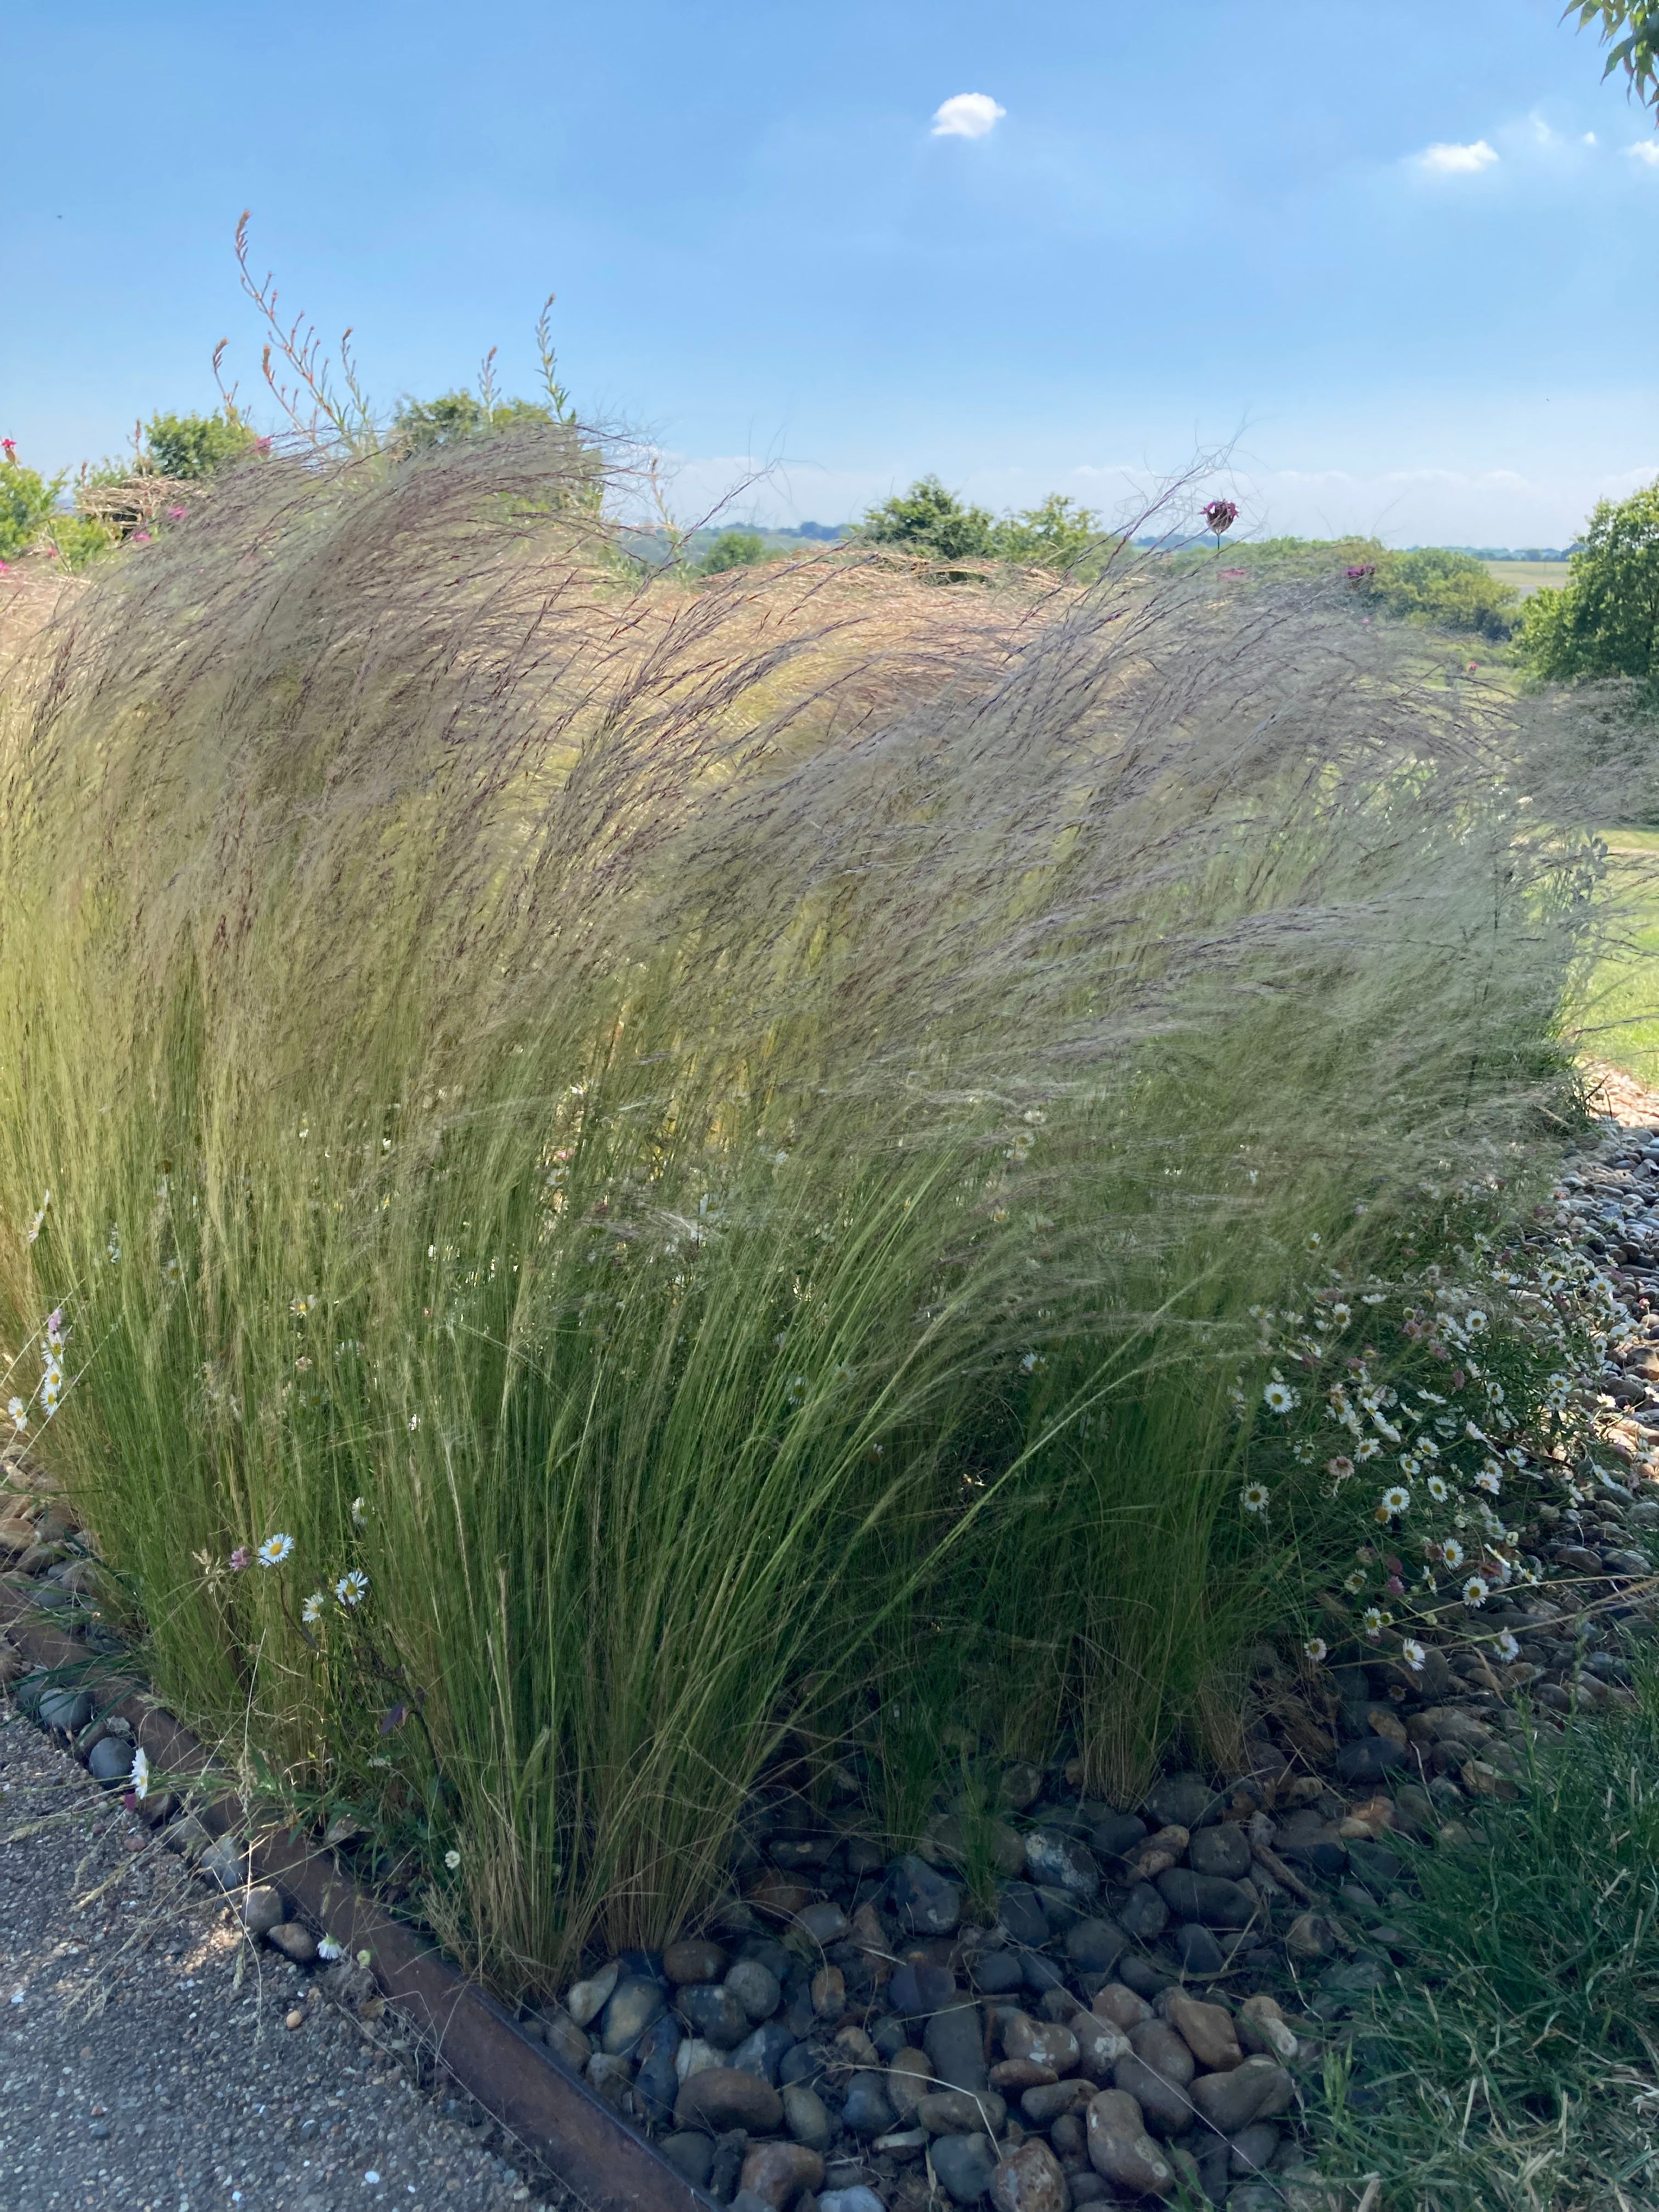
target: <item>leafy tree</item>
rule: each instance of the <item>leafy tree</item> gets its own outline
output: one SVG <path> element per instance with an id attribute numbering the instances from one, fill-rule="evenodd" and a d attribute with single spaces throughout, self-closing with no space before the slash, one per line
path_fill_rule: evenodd
<path id="1" fill-rule="evenodd" d="M 52 514 L 63 479 L 49 480 L 19 462 L 9 441 L 0 452 L 0 559 L 13 559 L 34 542 Z"/>
<path id="2" fill-rule="evenodd" d="M 720 533 L 699 565 L 703 574 L 711 574 L 755 565 L 763 557 L 765 543 L 759 533 L 731 528 Z"/>
<path id="3" fill-rule="evenodd" d="M 1405 552 L 1380 551 L 1374 557 L 1374 573 L 1364 581 L 1368 592 L 1389 612 L 1499 639 L 1509 636 L 1515 623 L 1518 596 L 1511 587 L 1498 582 L 1478 557 L 1444 548 L 1427 548 Z"/>
<path id="4" fill-rule="evenodd" d="M 867 543 L 899 546 L 945 562 L 994 557 L 996 522 L 988 509 L 962 504 L 957 495 L 945 488 L 936 476 L 930 475 L 914 483 L 906 495 L 896 495 L 866 511 L 857 534 Z"/>
<path id="5" fill-rule="evenodd" d="M 256 443 L 254 432 L 234 414 L 223 412 L 209 415 L 154 414 L 145 428 L 144 459 L 155 471 L 167 477 L 191 480 L 205 480 Z"/>
<path id="6" fill-rule="evenodd" d="M 491 393 L 481 398 L 466 387 L 449 392 L 425 403 L 406 398 L 394 419 L 394 427 L 411 450 L 420 451 L 453 445 L 469 438 L 531 423 L 550 424 L 556 418 L 550 407 L 520 399 L 496 400 Z"/>
<path id="7" fill-rule="evenodd" d="M 1057 492 L 1034 507 L 1002 519 L 994 528 L 993 547 L 999 557 L 1012 562 L 1062 570 L 1072 570 L 1099 549 L 1101 533 L 1094 513 Z"/>
<path id="8" fill-rule="evenodd" d="M 1559 590 L 1541 589 L 1526 604 L 1520 632 L 1520 647 L 1534 674 L 1545 681 L 1625 676 L 1651 685 L 1659 680 L 1659 484 L 1658 481 L 1620 502 L 1600 501 L 1593 512 L 1583 548 L 1571 555 L 1568 582 Z"/>
<path id="9" fill-rule="evenodd" d="M 1623 66 L 1637 98 L 1659 109 L 1659 0 L 1569 0 L 1564 15 L 1577 15 L 1581 30 L 1593 22 L 1598 24 L 1601 43 L 1608 49 L 1604 76 Z"/>

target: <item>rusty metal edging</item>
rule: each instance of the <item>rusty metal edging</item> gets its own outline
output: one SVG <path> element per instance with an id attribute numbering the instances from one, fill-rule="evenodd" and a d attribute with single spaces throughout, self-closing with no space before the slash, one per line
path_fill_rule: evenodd
<path id="1" fill-rule="evenodd" d="M 367 1949 L 379 1987 L 428 2041 L 441 2065 L 477 2102 L 543 2156 L 550 2170 L 600 2212 L 708 2212 L 714 2201 L 686 2183 L 574 2073 L 527 2036 L 501 2005 L 440 1954 L 430 1942 L 384 1912 L 336 1863 L 295 1832 L 253 1822 L 227 1775 L 225 1790 L 194 1809 L 210 1830 L 248 1835 L 256 1877 L 279 1884 L 313 1924 L 354 1954 Z M 46 1668 L 78 1670 L 94 1677 L 105 1696 L 104 1710 L 127 1721 L 154 1766 L 172 1778 L 208 1778 L 224 1771 L 204 1745 L 114 1662 L 106 1662 L 44 1620 L 24 1593 L 0 1583 L 0 1626 L 27 1659 Z"/>

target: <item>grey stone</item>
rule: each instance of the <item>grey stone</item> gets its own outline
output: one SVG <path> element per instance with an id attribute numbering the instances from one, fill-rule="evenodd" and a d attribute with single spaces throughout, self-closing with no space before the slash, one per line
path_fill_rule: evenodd
<path id="1" fill-rule="evenodd" d="M 967 2002 L 939 2011 L 927 2021 L 923 2045 L 940 2081 L 952 2087 L 979 2093 L 988 2087 L 988 2070 L 984 2057 L 982 2021 L 977 2004 Z"/>
<path id="2" fill-rule="evenodd" d="M 1168 2079 L 1162 2072 L 1132 2053 L 1119 2059 L 1113 2069 L 1114 2087 L 1133 2098 L 1140 2108 L 1148 2126 L 1157 2134 L 1165 2137 L 1185 2132 L 1194 2123 L 1193 2100 L 1189 2090 Z"/>
<path id="3" fill-rule="evenodd" d="M 1008 1996 L 1024 1986 L 1024 1971 L 1022 1954 L 1012 1951 L 989 1951 L 981 1954 L 971 1962 L 970 1971 L 975 1987 L 984 1996 Z"/>
<path id="4" fill-rule="evenodd" d="M 245 1848 L 231 1836 L 222 1836 L 214 1839 L 203 1852 L 198 1863 L 199 1872 L 227 1892 L 241 1887 L 247 1879 L 247 1861 Z"/>
<path id="5" fill-rule="evenodd" d="M 953 1934 L 961 1917 L 961 1895 L 957 1886 L 934 1870 L 920 1856 L 908 1854 L 896 1863 L 889 1876 L 888 1892 L 896 1917 L 904 1930 L 929 1935 Z"/>
<path id="6" fill-rule="evenodd" d="M 847 1935 L 849 1924 L 842 1907 L 830 1900 L 808 1904 L 796 1917 L 796 1924 L 816 1942 L 825 1947 L 840 1941 Z"/>
<path id="7" fill-rule="evenodd" d="M 208 1848 L 212 1840 L 210 1832 L 195 1814 L 186 1814 L 162 1831 L 163 1846 L 192 1861 Z"/>
<path id="8" fill-rule="evenodd" d="M 1227 1960 L 1215 1935 L 1205 1925 L 1194 1923 L 1178 1926 L 1173 1939 L 1184 1973 L 1209 1979 L 1224 1970 Z"/>
<path id="9" fill-rule="evenodd" d="M 604 2052 L 614 2056 L 633 2051 L 647 2027 L 663 2014 L 664 2007 L 663 1991 L 657 1982 L 641 1976 L 620 1979 L 601 2017 L 601 2044 Z"/>
<path id="10" fill-rule="evenodd" d="M 284 1918 L 284 1908 L 280 1893 L 272 1884 L 255 1884 L 246 1891 L 241 1903 L 241 1917 L 244 1927 L 255 1937 L 269 1936 Z"/>
<path id="11" fill-rule="evenodd" d="M 1265 2057 L 1251 2057 L 1236 2069 L 1200 2076 L 1192 2083 L 1189 2094 L 1202 2117 L 1222 2134 L 1233 2137 L 1251 2123 L 1284 2110 L 1294 2095 L 1293 2078 L 1273 2059 Z"/>
<path id="12" fill-rule="evenodd" d="M 1075 1966 L 1089 1971 L 1110 1972 L 1127 1947 L 1129 1939 L 1123 1929 L 1109 1919 L 1091 1917 L 1079 1920 L 1067 1931 L 1064 1942 L 1065 1954 Z"/>
<path id="13" fill-rule="evenodd" d="M 672 2167 L 693 2187 L 702 2188 L 707 2185 L 714 2155 L 714 2146 L 708 2136 L 699 2131 L 684 2131 L 668 2134 L 660 2139 L 657 2147 Z"/>
<path id="14" fill-rule="evenodd" d="M 842 2124 L 855 2135 L 866 2140 L 884 2134 L 895 2125 L 896 2117 L 879 2076 L 869 2070 L 856 2071 L 848 2087 L 842 2113 Z"/>
<path id="15" fill-rule="evenodd" d="M 750 2018 L 737 1993 L 722 1984 L 684 1984 L 676 1992 L 675 2003 L 680 2016 L 692 2033 L 717 2048 L 730 2051 L 746 2038 L 750 2029 Z"/>
<path id="16" fill-rule="evenodd" d="M 1237 1821 L 1222 1820 L 1192 1833 L 1188 1855 L 1189 1867 L 1197 1874 L 1237 1880 L 1249 1874 L 1253 1858 L 1248 1834 Z"/>
<path id="17" fill-rule="evenodd" d="M 1188 1772 L 1164 1777 L 1149 1793 L 1145 1803 L 1154 1826 L 1179 1826 L 1192 1832 L 1219 1818 L 1225 1808 L 1225 1796 L 1211 1789 L 1198 1775 Z"/>
<path id="18" fill-rule="evenodd" d="M 783 2087 L 782 2097 L 785 2123 L 792 2137 L 797 2142 L 822 2154 L 833 2140 L 834 2124 L 827 2107 L 817 2094 L 803 2082 L 793 2082 Z"/>
<path id="19" fill-rule="evenodd" d="M 769 1967 L 754 1958 L 741 1959 L 727 1971 L 723 1985 L 737 1997 L 750 2021 L 766 2021 L 777 2010 L 783 1996 L 779 1978 Z"/>
<path id="20" fill-rule="evenodd" d="M 818 2212 L 884 2212 L 883 2200 L 866 2185 L 855 2185 L 848 2187 L 830 2189 L 819 2192 L 817 2198 Z"/>
<path id="21" fill-rule="evenodd" d="M 1148 1832 L 1146 1822 L 1133 1814 L 1109 1813 L 1098 1820 L 1091 1832 L 1090 1840 L 1092 1850 L 1100 1857 L 1116 1859 L 1127 1854 L 1146 1838 Z"/>
<path id="22" fill-rule="evenodd" d="M 757 2073 L 774 2087 L 778 2086 L 781 2060 L 795 2045 L 797 2040 L 782 2023 L 770 2021 L 761 2025 L 732 2051 L 729 2063 L 733 2067 Z"/>
<path id="23" fill-rule="evenodd" d="M 1004 2098 L 988 2089 L 976 2097 L 961 2090 L 933 2090 L 918 2099 L 915 2110 L 914 2119 L 930 2135 L 1001 2131 L 1007 2110 Z"/>
<path id="24" fill-rule="evenodd" d="M 898 2014 L 915 2017 L 938 2010 L 957 1994 L 957 1978 L 947 1968 L 905 1961 L 896 1969 L 888 1985 L 887 1998 L 891 2009 Z"/>
<path id="25" fill-rule="evenodd" d="M 317 1942 L 308 1929 L 297 1921 L 282 1921 L 266 1930 L 266 1941 L 275 1950 L 295 1964 L 304 1966 L 314 1964 L 318 1955 Z"/>
<path id="26" fill-rule="evenodd" d="M 1267 2170 L 1278 2148 L 1280 2139 L 1280 2130 L 1269 2122 L 1255 2122 L 1247 2126 L 1233 2137 L 1231 2148 L 1230 2165 L 1231 2172 L 1237 2177 Z"/>
<path id="27" fill-rule="evenodd" d="M 613 1992 L 621 1974 L 620 1963 L 613 1959 L 597 1973 L 574 1983 L 566 1994 L 565 2008 L 579 2027 L 586 2028 L 598 2016 Z"/>
<path id="28" fill-rule="evenodd" d="M 88 1759 L 88 1768 L 94 1779 L 106 1785 L 123 1784 L 131 1779 L 133 1754 L 131 1745 L 113 1737 L 105 1737 L 93 1746 Z"/>
<path id="29" fill-rule="evenodd" d="M 1050 1934 L 1049 1924 L 1036 1890 L 1025 1882 L 1010 1882 L 1004 1886 L 1000 1896 L 998 1922 L 1016 1942 L 1039 1948 L 1048 1942 Z"/>
<path id="30" fill-rule="evenodd" d="M 94 1707 L 91 1695 L 84 1691 L 58 1688 L 48 1690 L 41 1696 L 38 1710 L 39 1718 L 43 1726 L 66 1733 L 74 1733 L 85 1727 L 91 1719 Z"/>
<path id="31" fill-rule="evenodd" d="M 633 2087 L 636 2107 L 647 2119 L 659 2125 L 672 2118 L 678 2095 L 679 2083 L 673 2048 L 658 2048 L 641 2058 Z"/>
<path id="32" fill-rule="evenodd" d="M 1169 1909 L 1159 1892 L 1146 1882 L 1135 1884 L 1117 1911 L 1117 1921 L 1132 1940 L 1145 1944 L 1157 1941 L 1169 1923 Z"/>
<path id="33" fill-rule="evenodd" d="M 1173 1912 L 1183 1921 L 1197 1921 L 1210 1928 L 1241 1930 L 1259 1917 L 1259 1908 L 1252 1895 L 1237 1882 L 1220 1877 L 1197 1875 L 1186 1869 L 1170 1869 L 1158 1877 L 1157 1889 Z"/>
<path id="34" fill-rule="evenodd" d="M 1352 1784 L 1376 1781 L 1408 1763 L 1408 1754 L 1405 1747 L 1391 1738 L 1371 1735 L 1340 1747 L 1335 1755 L 1334 1768 L 1339 1778 Z"/>
<path id="35" fill-rule="evenodd" d="M 995 2146 L 983 2133 L 937 2136 L 931 2145 L 930 2155 L 935 2175 L 956 2204 L 972 2204 L 982 2199 L 988 2191 L 998 2161 Z"/>
<path id="36" fill-rule="evenodd" d="M 1100 1888 L 1100 1872 L 1088 1845 L 1051 1827 L 1031 1830 L 1024 1839 L 1027 1869 L 1036 1883 L 1057 1888 L 1079 1900 L 1092 1899 Z"/>

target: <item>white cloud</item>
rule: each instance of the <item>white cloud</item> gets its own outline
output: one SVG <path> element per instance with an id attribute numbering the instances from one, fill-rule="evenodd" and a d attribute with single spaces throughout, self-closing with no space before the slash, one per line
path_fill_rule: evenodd
<path id="1" fill-rule="evenodd" d="M 933 136 L 957 136 L 975 140 L 988 135 L 1007 111 L 988 95 L 981 93 L 963 93 L 947 99 L 938 107 L 933 118 Z"/>
<path id="2" fill-rule="evenodd" d="M 1659 139 L 1633 143 L 1627 149 L 1632 158 L 1652 167 L 1659 168 Z"/>
<path id="3" fill-rule="evenodd" d="M 1583 134 L 1583 143 L 1588 146 L 1595 146 L 1598 143 L 1597 135 L 1593 130 Z"/>
<path id="4" fill-rule="evenodd" d="M 1430 146 L 1417 157 L 1419 166 L 1429 173 L 1447 175 L 1478 173 L 1500 160 L 1497 150 L 1484 139 L 1467 144 L 1439 143 Z"/>

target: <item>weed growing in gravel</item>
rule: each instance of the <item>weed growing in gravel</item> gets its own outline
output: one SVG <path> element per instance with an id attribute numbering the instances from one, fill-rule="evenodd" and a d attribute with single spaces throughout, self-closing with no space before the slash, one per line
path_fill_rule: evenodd
<path id="1" fill-rule="evenodd" d="M 501 1982 L 548 1984 L 598 1923 L 613 1944 L 665 1936 L 716 1886 L 745 1794 L 769 1759 L 857 1750 L 899 1833 L 922 1815 L 920 1768 L 946 1706 L 985 1744 L 1043 1757 L 1073 1735 L 1094 1790 L 1131 1791 L 1178 1727 L 1224 1754 L 1239 1726 L 1236 1656 L 1279 1591 L 1275 1565 L 1240 1535 L 1245 1443 L 1227 1392 L 1260 1305 L 1295 1306 L 1310 1243 L 1355 1281 L 1388 1262 L 1433 1185 L 1519 1180 L 1572 1094 L 1557 1041 L 1589 911 L 1585 848 L 1528 813 L 1504 702 L 1437 682 L 1301 586 L 1224 597 L 1209 574 L 1125 575 L 1097 592 L 964 599 L 893 582 L 842 555 L 689 586 L 625 583 L 591 495 L 593 460 L 562 427 L 337 466 L 274 456 L 228 476 L 172 535 L 122 557 L 67 607 L 9 684 L 0 738 L 0 1183 L 10 1221 L 0 1266 L 15 1323 L 60 1300 L 86 1352 L 52 1424 L 52 1452 L 144 1626 L 161 1686 L 200 1725 L 252 1737 L 287 1786 L 374 1805 L 437 1865 L 459 1850 L 446 1929 Z M 306 1607 L 342 1561 L 367 1576 L 384 1670 L 425 1693 L 422 1729 L 380 1727 L 404 1692 L 333 1662 Z M 291 1535 L 295 1573 L 201 1570 Z"/>
<path id="2" fill-rule="evenodd" d="M 1328 2175 L 1381 2173 L 1385 2203 L 1424 2212 L 1534 2212 L 1537 2207 L 1650 2203 L 1659 2175 L 1653 2121 L 1659 2102 L 1659 1684 L 1650 1659 L 1638 1675 L 1636 1707 L 1579 1720 L 1559 1738 L 1530 1742 L 1520 1798 L 1473 1815 L 1468 1840 L 1418 1849 L 1411 1857 L 1419 1895 L 1391 1901 L 1388 1917 L 1412 1945 L 1413 1963 L 1356 2025 L 1355 2065 L 1339 2056 L 1330 2070 L 1322 2165 Z"/>

